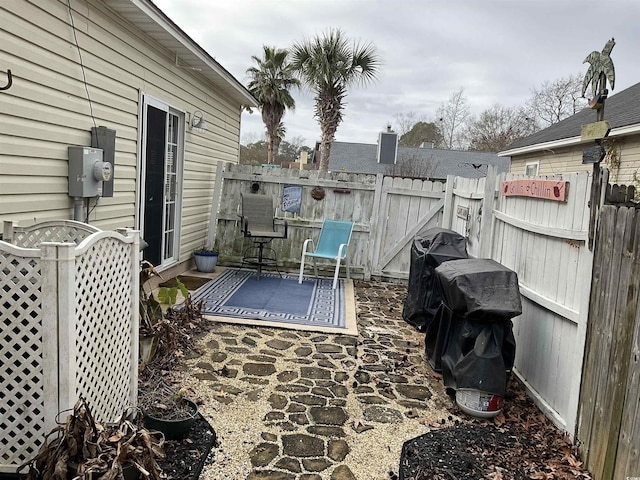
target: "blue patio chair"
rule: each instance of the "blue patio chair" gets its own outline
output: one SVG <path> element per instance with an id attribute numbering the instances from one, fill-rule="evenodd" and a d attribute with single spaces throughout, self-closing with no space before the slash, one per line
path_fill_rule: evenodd
<path id="1" fill-rule="evenodd" d="M 313 260 L 314 273 L 317 278 L 317 258 L 322 258 L 336 261 L 336 265 L 332 289 L 336 289 L 341 261 L 344 260 L 346 268 L 346 278 L 350 279 L 349 260 L 347 253 L 348 246 L 353 228 L 353 222 L 346 221 L 324 220 L 317 245 L 316 247 L 312 239 L 305 240 L 302 251 L 302 255 L 299 278 L 299 283 L 302 283 L 305 261 L 305 257 L 311 257 Z"/>

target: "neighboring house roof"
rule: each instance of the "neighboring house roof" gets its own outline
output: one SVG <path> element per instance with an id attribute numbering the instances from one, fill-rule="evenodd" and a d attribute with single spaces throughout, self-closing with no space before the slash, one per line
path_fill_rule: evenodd
<path id="1" fill-rule="evenodd" d="M 534 134 L 519 140 L 508 146 L 505 151 L 499 152 L 499 156 L 511 156 L 553 147 L 567 146 L 581 143 L 581 129 L 583 125 L 596 122 L 596 114 L 595 110 L 587 108 Z M 604 119 L 610 123 L 612 128 L 610 137 L 640 132 L 640 82 L 608 98 L 605 103 Z"/>
<path id="2" fill-rule="evenodd" d="M 257 101 L 249 91 L 240 82 L 194 41 L 155 5 L 149 0 L 109 0 L 108 7 L 133 24 L 144 33 L 174 54 L 177 67 L 191 68 L 205 77 L 221 90 L 244 106 L 258 107 Z"/>
<path id="3" fill-rule="evenodd" d="M 486 176 L 487 170 L 486 165 L 496 165 L 499 173 L 508 172 L 510 164 L 509 159 L 499 157 L 494 153 L 471 151 L 445 150 L 430 148 L 412 148 L 399 146 L 397 150 L 397 161 L 407 158 L 414 158 L 419 161 L 432 162 L 436 165 L 430 178 L 446 179 L 447 175 L 454 175 L 469 178 L 478 178 Z M 386 173 L 390 164 L 379 163 L 377 157 L 378 145 L 333 141 L 331 148 L 329 162 L 329 171 L 343 171 L 353 173 Z"/>

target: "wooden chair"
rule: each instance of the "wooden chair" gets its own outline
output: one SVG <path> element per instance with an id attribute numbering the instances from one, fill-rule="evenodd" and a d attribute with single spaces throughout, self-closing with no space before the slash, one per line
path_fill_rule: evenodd
<path id="1" fill-rule="evenodd" d="M 282 239 L 287 238 L 288 225 L 285 219 L 282 226 L 276 227 L 276 223 L 273 197 L 269 195 L 257 194 L 241 194 L 241 227 L 244 237 L 251 239 L 252 245 L 244 251 L 242 262 L 257 266 L 258 280 L 264 266 L 274 266 L 279 273 L 276 254 L 274 249 L 266 245 L 270 244 L 273 239 Z M 264 254 L 267 249 L 267 255 Z"/>
<path id="2" fill-rule="evenodd" d="M 347 254 L 348 246 L 353 228 L 353 222 L 346 221 L 324 220 L 318 241 L 316 246 L 311 238 L 306 240 L 303 245 L 299 279 L 299 283 L 302 283 L 305 261 L 305 257 L 311 257 L 313 260 L 314 273 L 317 278 L 317 258 L 329 259 L 336 262 L 333 284 L 332 288 L 336 289 L 341 261 L 345 260 L 346 272 L 346 279 L 350 278 L 349 261 Z"/>

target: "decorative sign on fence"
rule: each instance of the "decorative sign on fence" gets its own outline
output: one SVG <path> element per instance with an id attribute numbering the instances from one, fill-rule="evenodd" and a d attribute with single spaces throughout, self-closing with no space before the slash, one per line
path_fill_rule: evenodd
<path id="1" fill-rule="evenodd" d="M 302 186 L 294 185 L 284 185 L 283 189 L 282 206 L 282 210 L 285 212 L 292 212 L 299 213 L 300 211 L 302 199 Z"/>
<path id="2" fill-rule="evenodd" d="M 519 180 L 503 181 L 501 185 L 501 191 L 503 196 L 523 196 L 565 202 L 567 198 L 568 181 L 524 179 L 526 180 Z"/>
<path id="3" fill-rule="evenodd" d="M 456 213 L 457 217 L 462 219 L 466 221 L 469 219 L 469 207 L 463 206 L 457 206 L 457 210 Z"/>

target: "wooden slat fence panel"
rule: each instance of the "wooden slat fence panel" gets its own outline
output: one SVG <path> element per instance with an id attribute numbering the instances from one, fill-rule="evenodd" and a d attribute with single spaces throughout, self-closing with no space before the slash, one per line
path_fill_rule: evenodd
<path id="1" fill-rule="evenodd" d="M 615 480 L 623 480 L 640 471 L 640 309 L 637 309 L 634 320 L 634 327 L 631 331 L 632 346 L 629 357 L 628 373 L 625 397 L 625 402 L 622 412 L 621 426 L 623 427 L 620 432 L 614 477 Z M 634 260 L 634 269 L 639 269 L 638 255 L 636 254 Z M 640 237 L 640 231 L 635 234 Z"/>
<path id="2" fill-rule="evenodd" d="M 374 235 L 373 253 L 372 262 L 373 266 L 372 271 L 373 275 L 402 279 L 408 279 L 410 263 L 410 250 L 414 238 L 426 230 L 441 225 L 445 183 L 389 177 L 384 177 L 382 184 L 378 221 Z"/>
<path id="3" fill-rule="evenodd" d="M 221 263 L 228 265 L 240 265 L 243 253 L 250 245 L 250 241 L 241 235 L 239 220 L 241 194 L 250 194 L 252 183 L 258 183 L 258 193 L 273 196 L 277 207 L 276 216 L 279 220 L 287 220 L 289 227 L 287 239 L 273 241 L 271 246 L 275 250 L 280 268 L 292 271 L 299 267 L 302 246 L 306 238 L 317 238 L 324 219 L 349 220 L 355 223 L 349 252 L 354 274 L 368 276 L 370 223 L 373 215 L 374 193 L 377 177 L 372 175 L 337 173 L 321 173 L 317 171 L 305 171 L 232 165 L 228 165 L 224 173 L 219 208 L 215 246 L 220 253 Z M 280 210 L 284 185 L 302 185 L 302 201 L 300 213 L 284 212 Z M 325 196 L 322 200 L 316 200 L 311 197 L 311 191 L 316 187 L 324 188 Z M 319 262 L 319 266 L 325 266 L 327 272 L 333 267 L 328 263 Z M 335 189 L 350 191 L 342 194 Z"/>
<path id="4" fill-rule="evenodd" d="M 638 450 L 640 446 L 639 390 L 640 318 L 639 290 L 640 286 L 640 213 L 634 208 L 605 205 L 601 211 L 596 247 L 596 253 L 589 321 L 589 332 L 584 369 L 584 380 L 581 391 L 581 405 L 578 429 L 581 450 L 587 466 L 596 479 L 623 479 L 637 475 L 640 470 L 640 456 Z"/>
<path id="5" fill-rule="evenodd" d="M 239 215 L 240 193 L 249 193 L 254 182 L 259 184 L 258 193 L 272 195 L 281 205 L 283 185 L 302 185 L 302 201 L 300 213 L 277 212 L 277 218 L 288 221 L 289 233 L 287 240 L 274 240 L 272 246 L 276 251 L 279 267 L 293 272 L 299 265 L 302 245 L 306 238 L 317 238 L 324 219 L 350 220 L 355 224 L 349 251 L 354 274 L 366 278 L 373 275 L 397 279 L 408 279 L 411 244 L 415 236 L 427 229 L 441 224 L 445 184 L 441 182 L 338 172 L 326 173 L 233 165 L 228 165 L 223 177 L 215 236 L 215 246 L 220 253 L 221 264 L 240 265 L 244 249 L 250 245 L 240 232 Z M 326 196 L 321 200 L 314 200 L 310 193 L 314 187 L 323 187 Z M 326 262 L 326 274 L 332 266 Z"/>

